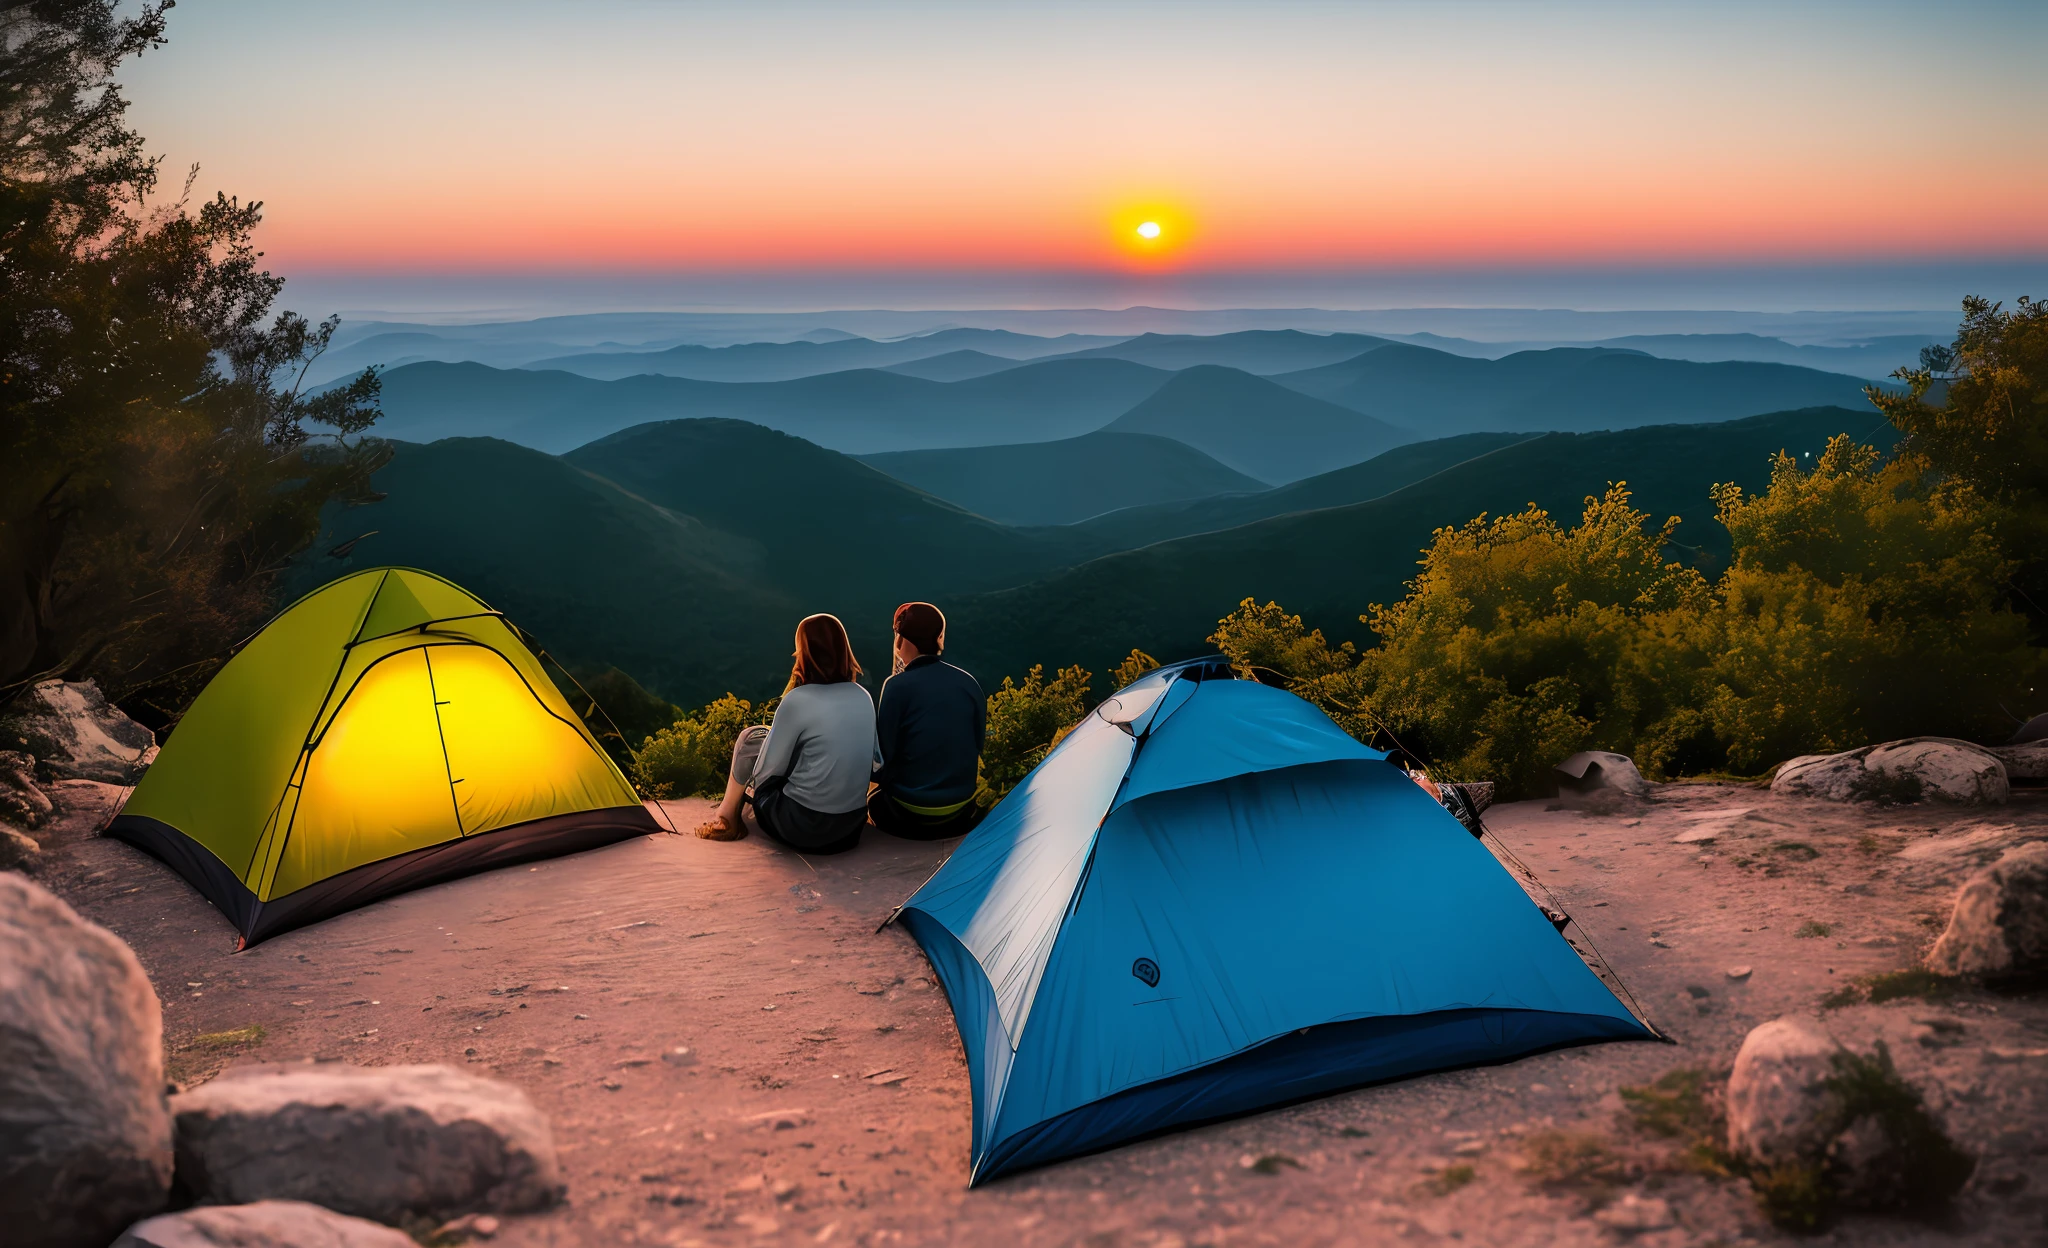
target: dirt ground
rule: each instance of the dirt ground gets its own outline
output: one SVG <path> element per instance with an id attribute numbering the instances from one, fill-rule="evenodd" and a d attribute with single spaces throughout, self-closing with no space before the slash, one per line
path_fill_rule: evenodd
<path id="1" fill-rule="evenodd" d="M 1880 1037 L 1979 1164 L 1948 1223 L 1856 1217 L 1808 1243 L 2037 1245 L 2048 1241 L 2048 996 L 1976 993 L 1820 1011 L 1821 998 L 1858 976 L 1909 966 L 1938 932 L 1959 879 L 2013 842 L 2048 838 L 2048 793 L 2023 791 L 2004 809 L 1847 808 L 1728 785 L 1666 786 L 1652 802 L 1601 815 L 1520 803 L 1488 812 L 1488 825 L 1554 892 L 1673 1044 L 1607 1044 L 1378 1086 L 1139 1143 L 966 1190 L 970 1090 L 953 1022 L 920 951 L 901 929 L 875 930 L 951 848 L 871 836 L 856 853 L 808 862 L 755 839 L 727 845 L 665 835 L 484 875 L 386 901 L 237 954 L 227 922 L 165 868 L 125 845 L 92 836 L 121 791 L 77 781 L 57 787 L 65 818 L 46 832 L 42 881 L 133 945 L 162 997 L 173 1078 L 193 1083 L 236 1061 L 444 1062 L 517 1083 L 551 1116 L 569 1199 L 549 1213 L 506 1220 L 498 1244 L 723 1244 L 1289 1245 L 1385 1243 L 1694 1245 L 1793 1242 L 1761 1221 L 1745 1184 L 1689 1171 L 1670 1142 L 1631 1126 L 1616 1090 L 1682 1067 L 1724 1073 L 1747 1029 L 1774 1016 L 1804 1014 L 1861 1049 Z M 1588 1140 L 1607 1159 L 1572 1183 L 1526 1161 L 1542 1140 Z M 677 827 L 694 826 L 709 804 L 669 803 Z"/>

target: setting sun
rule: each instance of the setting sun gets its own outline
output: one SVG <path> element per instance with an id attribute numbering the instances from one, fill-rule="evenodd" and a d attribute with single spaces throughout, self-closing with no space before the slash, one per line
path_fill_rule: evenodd
<path id="1" fill-rule="evenodd" d="M 1157 222 L 1147 221 L 1138 226 L 1136 231 L 1139 236 L 1148 240 L 1155 240 L 1161 235 L 1161 228 Z"/>

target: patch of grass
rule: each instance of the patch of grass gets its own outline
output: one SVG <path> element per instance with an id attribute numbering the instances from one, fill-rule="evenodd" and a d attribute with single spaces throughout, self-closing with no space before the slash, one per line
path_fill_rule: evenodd
<path id="1" fill-rule="evenodd" d="M 1821 856 L 1820 851 L 1809 844 L 1799 841 L 1786 840 L 1776 842 L 1769 846 L 1769 852 L 1784 858 L 1802 862 L 1813 861 Z"/>
<path id="2" fill-rule="evenodd" d="M 1927 1110 L 1920 1092 L 1898 1074 L 1885 1044 L 1879 1040 L 1868 1058 L 1845 1049 L 1832 1057 L 1833 1072 L 1823 1085 L 1836 1100 L 1844 1129 L 1868 1118 L 1879 1128 L 1890 1146 L 1877 1181 L 1865 1181 L 1866 1202 L 1924 1217 L 1944 1211 L 1973 1174 L 1976 1160 L 1956 1145 Z"/>
<path id="3" fill-rule="evenodd" d="M 1677 1169 L 1716 1178 L 1730 1177 L 1740 1168 L 1724 1147 L 1725 1117 L 1709 1073 L 1699 1068 L 1674 1068 L 1647 1085 L 1621 1087 L 1619 1093 L 1632 1126 L 1653 1136 L 1684 1141 L 1684 1146 L 1672 1159 Z"/>
<path id="4" fill-rule="evenodd" d="M 1922 968 L 1909 968 L 1904 970 L 1874 974 L 1863 978 L 1870 1003 L 1878 1004 L 1897 999 L 1913 999 L 1925 1001 L 1944 1000 L 1954 995 L 1959 981 Z"/>
<path id="5" fill-rule="evenodd" d="M 1831 924 L 1812 920 L 1807 920 L 1794 933 L 1795 938 L 1811 939 L 1824 938 L 1832 935 L 1834 929 Z"/>
<path id="6" fill-rule="evenodd" d="M 1605 1204 L 1615 1187 L 1631 1178 L 1628 1164 L 1596 1133 L 1547 1130 L 1531 1134 L 1522 1142 L 1526 1177 L 1548 1191 L 1576 1193 L 1594 1207 Z"/>
<path id="7" fill-rule="evenodd" d="M 1895 1000 L 1942 1001 L 1953 997 L 1961 984 L 1960 980 L 1917 967 L 1867 975 L 1855 978 L 1822 998 L 1822 1008 L 1835 1009 L 1864 1003 L 1879 1004 Z"/>
<path id="8" fill-rule="evenodd" d="M 1833 1203 L 1832 1190 L 1821 1167 L 1812 1165 L 1786 1164 L 1752 1171 L 1750 1179 L 1761 1212 L 1775 1227 L 1795 1233 L 1814 1233 L 1831 1218 Z"/>
<path id="9" fill-rule="evenodd" d="M 1707 1131 L 1712 1126 L 1713 1114 L 1705 1096 L 1706 1072 L 1696 1068 L 1674 1068 L 1646 1085 L 1621 1087 L 1619 1093 L 1631 1121 L 1639 1129 L 1664 1138 L 1687 1138 Z"/>
<path id="10" fill-rule="evenodd" d="M 245 1027 L 198 1035 L 191 1042 L 189 1048 L 217 1050 L 244 1047 L 259 1043 L 266 1037 L 266 1030 L 259 1024 L 253 1024 Z"/>
<path id="11" fill-rule="evenodd" d="M 1448 1166 L 1423 1183 L 1423 1187 L 1437 1195 L 1447 1195 L 1473 1182 L 1476 1177 L 1476 1168 L 1468 1163 L 1459 1163 Z"/>
<path id="12" fill-rule="evenodd" d="M 1860 837 L 1857 843 L 1857 848 L 1864 853 L 1878 853 L 1883 851 L 1885 847 L 1883 842 L 1873 834 L 1866 833 Z"/>
<path id="13" fill-rule="evenodd" d="M 1819 1004 L 1823 1010 L 1839 1009 L 1861 1004 L 1864 999 L 1864 989 L 1858 984 L 1851 982 L 1824 994 Z"/>

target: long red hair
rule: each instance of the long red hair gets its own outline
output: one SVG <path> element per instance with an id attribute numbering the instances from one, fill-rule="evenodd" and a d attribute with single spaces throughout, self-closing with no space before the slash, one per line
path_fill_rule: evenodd
<path id="1" fill-rule="evenodd" d="M 791 671 L 790 688 L 808 684 L 830 684 L 850 682 L 863 671 L 853 652 L 848 635 L 841 621 L 833 615 L 821 613 L 806 617 L 798 624 L 795 635 L 794 663 Z"/>

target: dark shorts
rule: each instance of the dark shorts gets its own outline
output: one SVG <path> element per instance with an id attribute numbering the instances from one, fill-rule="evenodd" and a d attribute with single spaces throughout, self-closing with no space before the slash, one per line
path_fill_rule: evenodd
<path id="1" fill-rule="evenodd" d="M 756 822 L 771 840 L 802 853 L 820 855 L 840 853 L 855 848 L 868 821 L 865 808 L 839 814 L 817 813 L 783 793 L 784 777 L 772 777 L 753 786 L 746 801 L 753 807 Z M 731 775 L 743 781 L 752 775 L 769 731 L 764 725 L 743 729 L 735 745 Z"/>
<path id="2" fill-rule="evenodd" d="M 940 818 L 922 815 L 906 809 L 890 795 L 889 790 L 878 788 L 871 793 L 866 812 L 867 818 L 877 829 L 903 839 L 920 840 L 937 840 L 963 836 L 977 825 L 984 811 L 972 801 L 955 813 Z"/>

